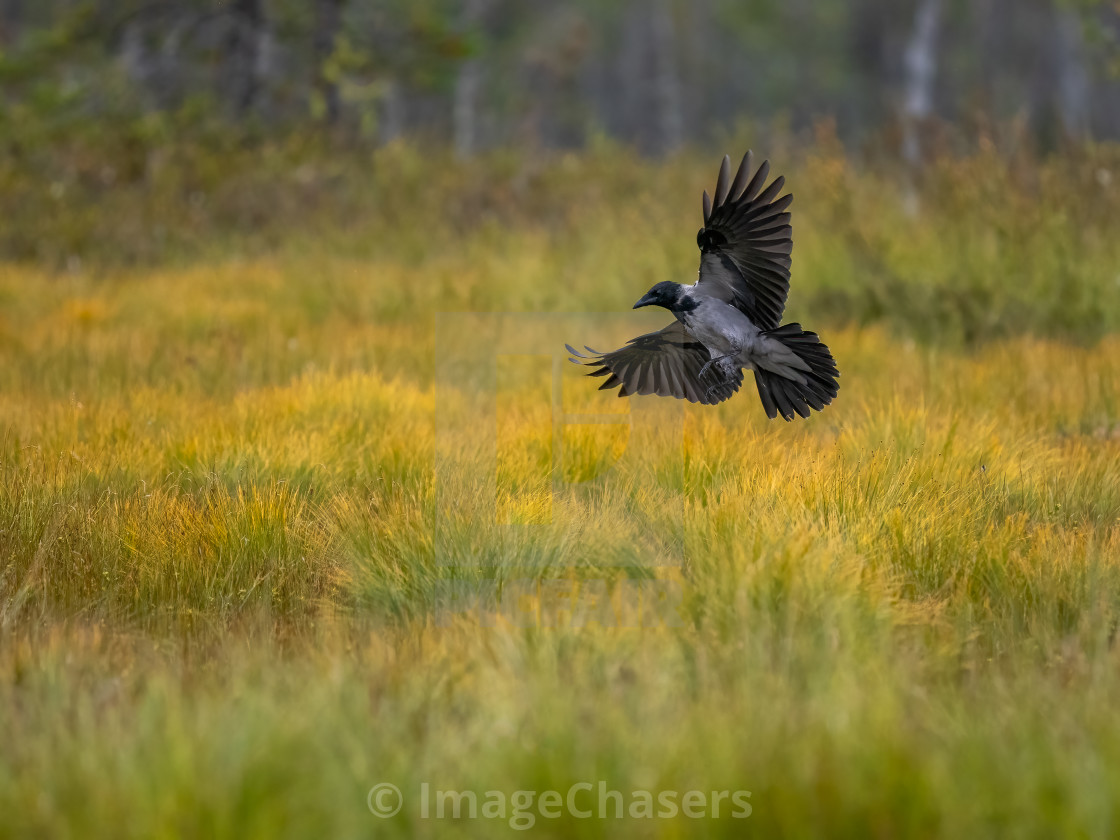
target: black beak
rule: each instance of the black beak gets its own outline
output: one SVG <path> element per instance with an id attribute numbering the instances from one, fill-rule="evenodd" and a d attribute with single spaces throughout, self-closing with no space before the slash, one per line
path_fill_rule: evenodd
<path id="1" fill-rule="evenodd" d="M 656 302 L 652 295 L 647 294 L 634 304 L 633 309 L 635 309 L 655 304 Z"/>

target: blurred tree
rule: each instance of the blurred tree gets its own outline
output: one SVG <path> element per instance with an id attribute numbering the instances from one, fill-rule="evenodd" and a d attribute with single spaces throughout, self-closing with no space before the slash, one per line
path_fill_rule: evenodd
<path id="1" fill-rule="evenodd" d="M 0 5 L 0 45 L 10 45 L 18 40 L 23 19 L 23 0 L 1 0 Z"/>
<path id="2" fill-rule="evenodd" d="M 933 113 L 933 86 L 937 68 L 937 41 L 941 10 L 941 0 L 921 0 L 916 15 L 912 34 L 906 48 L 904 63 L 906 74 L 905 93 L 903 107 L 903 137 L 902 154 L 905 161 L 913 168 L 917 168 L 922 160 L 919 136 L 923 125 Z"/>
<path id="3" fill-rule="evenodd" d="M 251 110 L 258 95 L 261 79 L 267 75 L 266 53 L 264 48 L 265 30 L 265 17 L 263 0 L 232 0 L 226 42 L 225 67 L 225 83 L 231 94 L 232 101 L 238 115 L 243 116 Z"/>
<path id="4" fill-rule="evenodd" d="M 674 151 L 684 140 L 684 130 L 681 99 L 681 86 L 677 69 L 675 28 L 670 0 L 655 0 L 650 11 L 651 49 L 654 61 L 654 78 L 653 83 L 657 116 L 657 148 L 662 153 Z"/>
<path id="5" fill-rule="evenodd" d="M 1090 93 L 1088 73 L 1084 56 L 1081 19 L 1069 8 L 1055 7 L 1054 12 L 1056 17 L 1054 33 L 1055 54 L 1057 67 L 1057 99 L 1063 129 L 1067 138 L 1078 140 L 1084 137 L 1088 128 L 1088 101 Z"/>
<path id="6" fill-rule="evenodd" d="M 923 126 L 938 121 L 968 125 L 1023 118 L 1037 143 L 1120 136 L 1120 10 L 1112 0 L 615 0 L 121 0 L 0 0 L 0 109 L 24 108 L 53 124 L 112 118 L 118 126 L 155 112 L 199 111 L 221 102 L 227 119 L 249 125 L 298 127 L 310 114 L 344 136 L 377 143 L 414 133 L 451 145 L 464 158 L 492 145 L 531 142 L 551 147 L 578 147 L 592 133 L 603 132 L 650 154 L 663 154 L 686 142 L 709 142 L 745 117 L 756 126 L 783 119 L 796 131 L 833 119 L 843 140 L 866 139 L 885 127 L 902 131 L 889 145 L 911 163 L 920 158 Z"/>
<path id="7" fill-rule="evenodd" d="M 316 0 L 315 5 L 314 53 L 317 93 L 320 98 L 322 111 L 327 124 L 336 125 L 340 116 L 340 106 L 337 71 L 330 61 L 335 52 L 337 39 L 341 28 L 341 18 L 344 0 Z"/>
<path id="8" fill-rule="evenodd" d="M 482 67 L 482 62 L 477 53 L 479 48 L 477 36 L 484 12 L 489 4 L 487 0 L 463 0 L 460 15 L 460 27 L 464 36 L 471 44 L 470 52 L 461 63 L 456 76 L 453 107 L 454 133 L 453 142 L 456 155 L 461 158 L 469 157 L 475 152 L 478 141 L 478 114 Z"/>

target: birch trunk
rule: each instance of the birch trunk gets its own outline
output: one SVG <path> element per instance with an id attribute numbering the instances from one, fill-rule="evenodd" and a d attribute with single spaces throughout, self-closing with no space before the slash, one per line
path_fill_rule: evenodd
<path id="1" fill-rule="evenodd" d="M 684 127 L 682 112 L 681 87 L 676 59 L 673 16 L 669 0 L 656 0 L 653 6 L 651 23 L 654 72 L 654 97 L 657 113 L 658 149 L 662 154 L 669 153 L 677 149 L 683 141 Z"/>
<path id="2" fill-rule="evenodd" d="M 922 125 L 932 114 L 933 87 L 937 68 L 937 38 L 940 20 L 941 0 L 922 0 L 916 16 L 913 30 L 904 55 L 905 85 L 903 108 L 903 131 L 902 154 L 905 161 L 913 168 L 919 168 L 921 161 L 920 132 Z"/>
<path id="3" fill-rule="evenodd" d="M 1054 11 L 1058 18 L 1056 37 L 1058 72 L 1058 109 L 1066 138 L 1073 140 L 1083 139 L 1088 132 L 1090 82 L 1085 62 L 1081 23 L 1076 13 L 1069 9 L 1059 8 Z"/>
<path id="4" fill-rule="evenodd" d="M 471 55 L 461 63 L 455 82 L 453 98 L 453 140 L 456 156 L 461 159 L 469 158 L 476 152 L 478 144 L 478 110 L 482 71 L 480 58 Z M 485 0 L 464 0 L 462 9 L 461 26 L 464 33 L 471 33 L 477 28 L 485 10 Z"/>

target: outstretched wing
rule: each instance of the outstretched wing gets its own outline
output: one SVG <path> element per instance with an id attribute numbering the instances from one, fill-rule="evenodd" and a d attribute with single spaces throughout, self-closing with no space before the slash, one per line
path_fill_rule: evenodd
<path id="1" fill-rule="evenodd" d="M 784 177 L 779 177 L 763 190 L 769 171 L 769 161 L 764 161 L 752 178 L 753 154 L 749 150 L 742 161 L 733 182 L 730 178 L 730 159 L 724 156 L 713 200 L 705 192 L 703 196 L 704 226 L 698 233 L 697 242 L 702 253 L 698 285 L 708 293 L 738 308 L 761 330 L 779 327 L 789 288 L 792 243 L 789 207 L 793 195 L 778 196 L 784 184 Z"/>
<path id="2" fill-rule="evenodd" d="M 701 380 L 700 370 L 710 359 L 710 353 L 704 345 L 691 337 L 679 322 L 675 321 L 662 330 L 634 338 L 623 347 L 613 352 L 602 353 L 586 348 L 592 355 L 583 355 L 566 344 L 574 363 L 598 367 L 588 376 L 609 376 L 599 390 L 620 387 L 619 396 L 624 397 L 634 394 L 670 396 L 704 404 L 716 404 L 729 398 L 738 390 L 743 380 L 743 372 L 737 369 L 734 380 L 720 380 L 723 373 L 713 366 Z"/>

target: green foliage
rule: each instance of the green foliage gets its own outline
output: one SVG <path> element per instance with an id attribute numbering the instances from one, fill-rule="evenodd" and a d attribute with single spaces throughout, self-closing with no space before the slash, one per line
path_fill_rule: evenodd
<path id="1" fill-rule="evenodd" d="M 635 278 L 680 279 L 695 271 L 689 231 L 696 226 L 696 194 L 713 179 L 711 156 L 691 153 L 662 164 L 642 161 L 608 141 L 584 157 L 495 153 L 473 163 L 456 162 L 444 151 L 394 145 L 371 152 L 310 133 L 265 140 L 254 127 L 231 128 L 210 100 L 198 99 L 110 130 L 101 127 L 64 140 L 32 118 L 13 125 L 8 143 L 14 154 L 0 160 L 0 209 L 10 221 L 0 232 L 0 253 L 9 260 L 101 274 L 121 266 L 179 265 L 234 256 L 304 254 L 326 241 L 339 257 L 362 259 L 378 254 L 410 261 L 417 275 L 439 277 L 451 253 L 467 273 L 494 270 L 495 249 L 512 262 L 545 256 L 569 290 L 592 308 L 609 309 L 624 304 Z M 772 158 L 796 196 L 793 297 L 802 313 L 834 323 L 886 324 L 916 339 L 970 344 L 1022 332 L 1091 341 L 1120 327 L 1119 245 L 1110 221 L 1120 213 L 1120 151 L 1113 145 L 1087 146 L 1060 156 L 1004 158 L 986 141 L 971 155 L 940 154 L 912 187 L 888 164 L 855 164 L 832 144 L 801 146 L 777 135 Z M 413 303 L 425 307 L 552 307 L 559 303 L 554 286 L 500 288 L 480 282 L 417 288 Z M 650 247 L 615 247 L 610 244 L 647 241 Z"/>

